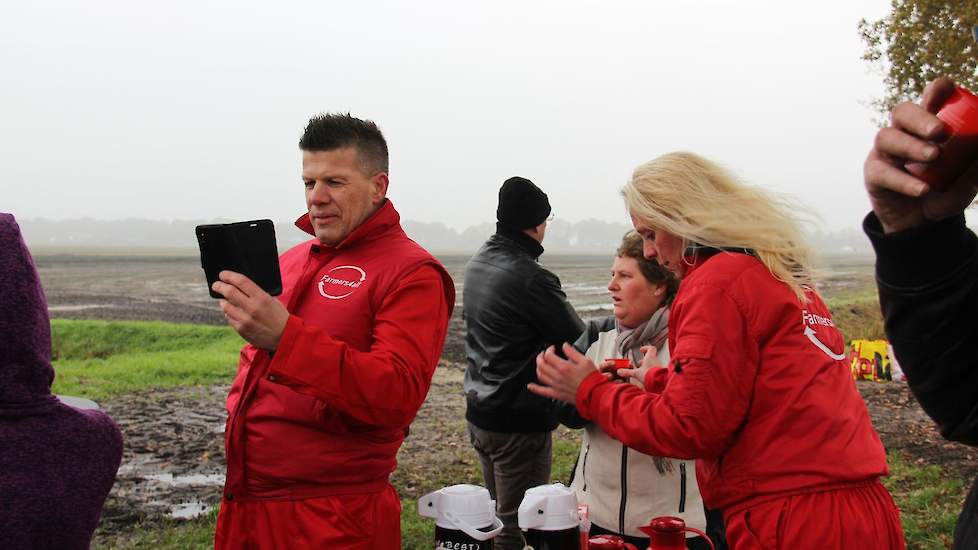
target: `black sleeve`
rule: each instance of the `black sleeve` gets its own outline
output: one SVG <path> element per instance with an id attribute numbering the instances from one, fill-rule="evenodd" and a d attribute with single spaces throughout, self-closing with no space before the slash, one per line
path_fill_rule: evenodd
<path id="1" fill-rule="evenodd" d="M 582 417 L 579 413 L 574 404 L 563 402 L 557 402 L 554 410 L 557 420 L 566 427 L 572 429 L 579 429 L 587 426 L 590 422 Z"/>
<path id="2" fill-rule="evenodd" d="M 588 320 L 583 331 L 573 345 L 580 353 L 585 353 L 595 341 L 596 342 L 600 333 L 614 328 L 614 317 L 609 317 L 605 318 Z M 570 403 L 561 402 L 554 408 L 559 422 L 569 428 L 574 429 L 583 428 L 591 422 L 582 417 L 578 412 L 575 405 Z"/>
<path id="3" fill-rule="evenodd" d="M 557 276 L 542 267 L 530 284 L 525 306 L 529 318 L 533 320 L 543 336 L 547 345 L 554 345 L 559 349 L 564 342 L 571 343 L 576 341 L 584 329 L 584 325 L 579 316 L 568 301 Z"/>
<path id="4" fill-rule="evenodd" d="M 585 325 L 582 331 L 572 345 L 582 354 L 586 354 L 588 349 L 598 340 L 601 333 L 615 329 L 615 319 L 612 315 L 605 318 L 589 319 Z"/>
<path id="5" fill-rule="evenodd" d="M 871 213 L 864 221 L 864 228 L 877 253 L 876 274 L 886 334 L 912 391 L 924 410 L 938 425 L 944 438 L 978 446 L 978 322 L 974 319 L 978 311 L 978 238 L 966 227 L 963 215 L 925 226 L 891 234 L 884 234 L 877 218 Z"/>

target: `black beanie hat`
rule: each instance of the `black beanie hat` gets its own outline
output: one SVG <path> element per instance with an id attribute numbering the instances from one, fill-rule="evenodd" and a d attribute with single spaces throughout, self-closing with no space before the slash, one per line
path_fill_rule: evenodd
<path id="1" fill-rule="evenodd" d="M 497 210 L 497 220 L 504 225 L 519 230 L 533 228 L 544 222 L 550 214 L 551 208 L 547 195 L 528 179 L 520 177 L 511 177 L 505 181 L 499 191 L 499 198 Z"/>

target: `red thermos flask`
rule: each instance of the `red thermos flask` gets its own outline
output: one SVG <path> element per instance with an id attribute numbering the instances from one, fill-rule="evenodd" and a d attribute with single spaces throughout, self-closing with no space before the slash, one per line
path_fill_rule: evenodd
<path id="1" fill-rule="evenodd" d="M 711 548 L 715 548 L 712 542 L 705 533 L 695 528 L 687 527 L 681 518 L 668 516 L 653 518 L 648 526 L 639 527 L 640 530 L 648 535 L 650 539 L 649 550 L 686 550 L 686 530 L 701 536 L 707 541 Z"/>

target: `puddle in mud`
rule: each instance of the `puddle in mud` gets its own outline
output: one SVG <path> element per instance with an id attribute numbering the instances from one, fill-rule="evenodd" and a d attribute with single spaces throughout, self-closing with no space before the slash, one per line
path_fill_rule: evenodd
<path id="1" fill-rule="evenodd" d="M 161 485 L 157 495 L 164 498 L 147 503 L 147 507 L 161 511 L 167 516 L 174 519 L 191 519 L 206 514 L 215 506 L 212 504 L 191 495 L 200 494 L 199 489 L 210 487 L 222 488 L 226 477 L 223 473 L 176 475 L 169 473 L 157 473 L 138 476 L 144 482 Z M 192 498 L 186 502 L 175 503 L 171 500 L 178 495 Z M 193 492 L 181 491 L 177 493 L 166 490 L 175 488 L 189 489 Z M 145 493 L 151 490 L 144 489 Z"/>
<path id="2" fill-rule="evenodd" d="M 228 386 L 159 389 L 119 396 L 106 400 L 104 408 L 115 420 L 124 433 L 124 457 L 114 485 L 107 500 L 100 527 L 102 534 L 126 532 L 138 523 L 156 518 L 191 519 L 207 513 L 219 504 L 225 478 L 225 464 L 223 450 L 223 432 L 226 415 L 224 407 Z"/>
<path id="3" fill-rule="evenodd" d="M 143 475 L 142 478 L 149 481 L 154 481 L 175 486 L 223 486 L 225 481 L 225 474 L 210 474 L 174 475 L 170 473 Z"/>
<path id="4" fill-rule="evenodd" d="M 194 501 L 186 503 L 174 505 L 170 505 L 169 511 L 166 515 L 171 518 L 176 519 L 193 519 L 209 512 L 215 507 L 200 501 Z"/>
<path id="5" fill-rule="evenodd" d="M 117 306 L 110 304 L 81 304 L 77 305 L 57 305 L 48 307 L 48 312 L 66 312 L 81 311 L 91 309 L 113 308 Z"/>

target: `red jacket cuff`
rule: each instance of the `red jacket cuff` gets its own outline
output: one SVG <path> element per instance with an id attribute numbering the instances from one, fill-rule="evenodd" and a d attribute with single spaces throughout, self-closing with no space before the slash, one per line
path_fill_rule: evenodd
<path id="1" fill-rule="evenodd" d="M 665 388 L 668 379 L 669 369 L 665 367 L 657 367 L 649 369 L 646 374 L 643 383 L 644 387 L 647 392 L 659 394 L 663 392 Z"/>
<path id="2" fill-rule="evenodd" d="M 304 324 L 301 318 L 291 314 L 288 319 L 275 351 L 268 369 L 268 376 L 273 379 L 280 376 L 293 377 L 289 369 L 291 352 L 296 348 L 295 342 L 302 331 Z"/>
<path id="3" fill-rule="evenodd" d="M 593 418 L 590 412 L 591 401 L 592 393 L 595 387 L 609 380 L 601 373 L 596 371 L 588 375 L 581 383 L 577 391 L 575 404 L 581 416 L 588 420 Z"/>

